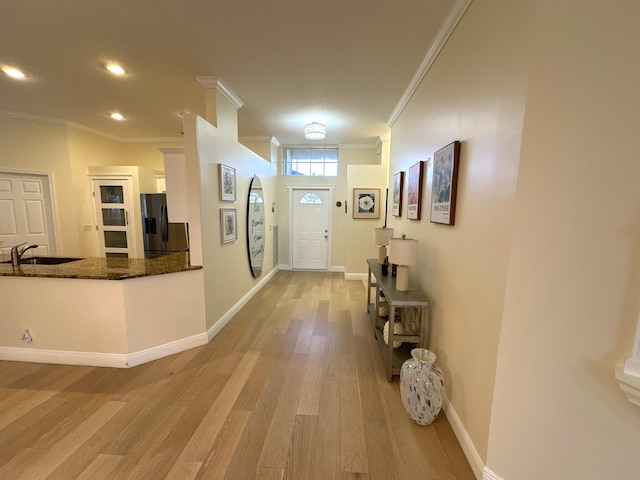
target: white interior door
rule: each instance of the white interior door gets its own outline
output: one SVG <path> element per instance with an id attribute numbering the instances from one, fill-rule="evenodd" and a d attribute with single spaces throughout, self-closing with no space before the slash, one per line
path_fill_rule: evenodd
<path id="1" fill-rule="evenodd" d="M 291 199 L 292 223 L 291 227 L 292 233 L 292 267 L 296 269 L 315 270 L 327 270 L 331 240 L 330 223 L 330 191 L 319 189 L 293 189 Z"/>
<path id="2" fill-rule="evenodd" d="M 30 250 L 28 255 L 53 255 L 57 253 L 55 240 L 52 203 L 50 192 L 49 177 L 44 174 L 12 173 L 0 172 L 0 253 L 9 253 L 12 246 L 26 242 L 38 245 L 36 249 Z"/>
<path id="3" fill-rule="evenodd" d="M 130 221 L 130 212 L 133 212 L 131 194 L 132 188 L 128 179 L 104 179 L 94 178 L 92 182 L 95 211 L 97 239 L 99 256 L 131 258 L 136 256 L 136 250 L 132 227 Z"/>

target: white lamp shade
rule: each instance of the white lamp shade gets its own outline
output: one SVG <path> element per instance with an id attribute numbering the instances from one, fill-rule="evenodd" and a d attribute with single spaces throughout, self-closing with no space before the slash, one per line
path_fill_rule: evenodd
<path id="1" fill-rule="evenodd" d="M 397 265 L 413 265 L 417 263 L 418 257 L 418 241 L 414 239 L 391 238 L 389 241 L 389 263 Z"/>
<path id="2" fill-rule="evenodd" d="M 375 245 L 380 246 L 389 246 L 389 241 L 393 236 L 394 230 L 391 228 L 375 228 L 374 232 L 375 240 Z"/>

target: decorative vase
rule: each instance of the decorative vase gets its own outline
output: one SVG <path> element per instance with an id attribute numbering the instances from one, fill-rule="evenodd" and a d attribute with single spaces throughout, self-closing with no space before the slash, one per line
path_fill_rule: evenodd
<path id="1" fill-rule="evenodd" d="M 405 361 L 400 371 L 400 389 L 403 405 L 412 420 L 419 425 L 428 425 L 436 418 L 441 409 L 444 398 L 444 376 L 440 368 L 435 364 L 436 356 L 433 352 L 423 348 L 413 348 L 411 352 L 412 358 Z"/>

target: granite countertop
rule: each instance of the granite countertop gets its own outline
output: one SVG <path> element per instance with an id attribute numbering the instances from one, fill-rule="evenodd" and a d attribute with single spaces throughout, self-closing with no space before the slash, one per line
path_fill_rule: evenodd
<path id="1" fill-rule="evenodd" d="M 9 276 L 55 278 L 86 279 L 109 280 L 120 280 L 202 269 L 202 266 L 191 266 L 188 252 L 178 252 L 164 256 L 150 259 L 132 258 L 117 258 L 89 257 L 79 260 L 57 265 L 40 265 L 22 264 L 15 269 L 10 263 L 0 263 L 0 272 L 0 276 Z M 0 255 L 0 262 L 10 260 L 9 255 Z"/>

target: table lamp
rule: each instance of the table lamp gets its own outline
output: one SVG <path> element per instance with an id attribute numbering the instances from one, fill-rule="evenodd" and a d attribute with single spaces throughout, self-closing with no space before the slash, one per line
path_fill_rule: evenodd
<path id="1" fill-rule="evenodd" d="M 417 263 L 418 255 L 418 241 L 414 239 L 407 239 L 403 234 L 403 238 L 391 238 L 389 241 L 389 263 L 397 265 L 396 282 L 396 290 L 403 291 L 407 291 L 409 284 L 409 266 Z"/>
<path id="2" fill-rule="evenodd" d="M 379 254 L 378 258 L 379 264 L 387 264 L 387 246 L 389 245 L 389 241 L 393 236 L 394 230 L 391 228 L 381 227 L 383 228 L 375 228 L 374 232 L 374 236 L 375 244 L 379 246 Z"/>

